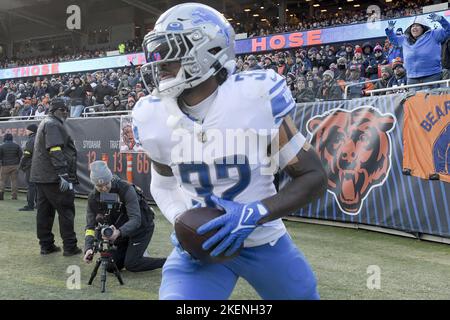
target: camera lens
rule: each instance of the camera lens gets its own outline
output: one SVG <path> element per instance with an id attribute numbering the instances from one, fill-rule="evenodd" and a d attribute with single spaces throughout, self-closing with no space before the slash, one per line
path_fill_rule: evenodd
<path id="1" fill-rule="evenodd" d="M 101 232 L 102 236 L 107 237 L 111 237 L 113 233 L 113 229 L 112 228 L 108 226 L 109 227 L 106 227 L 102 228 Z"/>

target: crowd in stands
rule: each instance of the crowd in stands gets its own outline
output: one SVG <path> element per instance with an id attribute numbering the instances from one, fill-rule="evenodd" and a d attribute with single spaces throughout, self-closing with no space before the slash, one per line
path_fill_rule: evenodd
<path id="1" fill-rule="evenodd" d="M 49 77 L 39 77 L 24 79 L 17 79 L 6 81 L 0 85 L 0 117 L 20 117 L 18 119 L 39 119 L 44 117 L 48 112 L 50 100 L 55 97 L 66 97 L 71 108 L 71 117 L 80 116 L 83 111 L 101 112 L 114 111 L 125 111 L 132 110 L 137 100 L 148 94 L 141 81 L 139 67 L 127 67 L 119 69 L 102 70 L 92 73 L 57 75 Z"/>
<path id="2" fill-rule="evenodd" d="M 406 30 L 404 36 L 401 29 L 394 30 L 395 21 L 387 22 L 386 33 L 388 37 L 383 43 L 374 43 L 368 42 L 360 44 L 347 43 L 334 45 L 328 45 L 274 52 L 264 54 L 240 56 L 236 58 L 236 72 L 263 69 L 272 69 L 285 78 L 297 102 L 308 102 L 320 100 L 336 100 L 346 98 L 357 98 L 367 95 L 369 90 L 376 89 L 393 88 L 383 93 L 398 92 L 404 90 L 403 86 L 409 83 L 423 83 L 432 80 L 449 79 L 450 61 L 450 24 L 441 16 L 431 13 L 428 18 L 441 24 L 442 28 L 430 30 L 426 21 L 417 19 Z M 140 76 L 139 67 L 132 66 L 114 70 L 105 70 L 89 73 L 41 77 L 0 81 L 0 117 L 18 117 L 22 119 L 39 118 L 46 115 L 50 101 L 53 97 L 66 97 L 71 105 L 71 117 L 80 116 L 86 109 L 97 112 L 110 111 L 127 111 L 132 110 L 137 100 L 148 94 Z M 418 50 L 414 46 L 421 36 L 421 46 Z M 412 60 L 409 66 L 404 65 L 404 58 Z M 417 31 L 413 27 L 423 30 L 414 36 Z M 433 52 L 430 57 L 429 50 Z"/>
<path id="3" fill-rule="evenodd" d="M 312 16 L 308 15 L 302 16 L 294 15 L 291 17 L 287 14 L 287 23 L 284 25 L 279 25 L 275 16 L 270 22 L 270 26 L 265 22 L 256 22 L 256 20 L 248 19 L 246 23 L 239 21 L 239 25 L 235 21 L 231 21 L 237 33 L 247 32 L 248 37 L 259 36 L 265 36 L 276 33 L 311 30 L 312 29 L 324 28 L 333 26 L 360 23 L 371 21 L 378 19 L 392 19 L 422 14 L 422 7 L 433 3 L 433 0 L 420 0 L 414 1 L 400 0 L 386 3 L 386 7 L 381 10 L 378 17 L 377 14 L 367 13 L 367 10 L 340 10 L 336 13 L 322 13 Z"/>

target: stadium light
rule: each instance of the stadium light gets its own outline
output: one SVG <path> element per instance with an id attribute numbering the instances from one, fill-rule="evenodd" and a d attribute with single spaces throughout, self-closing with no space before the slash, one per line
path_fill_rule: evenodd
<path id="1" fill-rule="evenodd" d="M 259 15 L 260 14 L 257 13 L 253 14 L 253 17 L 258 17 Z"/>
<path id="2" fill-rule="evenodd" d="M 244 11 L 246 12 L 250 12 L 252 10 L 248 8 L 245 8 Z"/>
<path id="3" fill-rule="evenodd" d="M 321 5 L 319 4 L 313 4 L 313 7 L 319 7 Z"/>

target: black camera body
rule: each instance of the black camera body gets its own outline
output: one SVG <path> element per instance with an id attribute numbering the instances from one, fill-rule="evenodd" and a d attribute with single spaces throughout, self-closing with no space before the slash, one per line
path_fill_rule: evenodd
<path id="1" fill-rule="evenodd" d="M 121 205 L 120 199 L 118 194 L 116 193 L 107 193 L 101 192 L 103 193 L 100 193 L 99 201 L 102 207 L 102 210 L 106 211 L 119 210 Z"/>
<path id="2" fill-rule="evenodd" d="M 100 199 L 99 197 L 100 207 L 101 213 L 97 214 L 96 219 L 97 225 L 95 229 L 94 252 L 104 252 L 109 251 L 113 247 L 113 243 L 108 240 L 104 240 L 103 237 L 110 237 L 114 232 L 111 226 L 110 215 L 112 211 L 120 210 L 120 206 L 121 204 L 119 196 L 117 193 L 100 193 Z"/>

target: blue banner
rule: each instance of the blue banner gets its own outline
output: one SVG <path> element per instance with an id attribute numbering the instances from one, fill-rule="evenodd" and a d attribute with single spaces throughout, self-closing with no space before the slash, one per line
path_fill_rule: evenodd
<path id="1" fill-rule="evenodd" d="M 388 20 L 341 26 L 300 32 L 296 32 L 280 34 L 263 37 L 257 37 L 236 41 L 236 54 L 242 54 L 276 50 L 310 46 L 343 42 L 347 42 L 384 37 L 386 37 L 385 31 Z M 416 16 L 395 19 L 391 19 L 396 21 L 395 28 L 401 28 L 405 31 L 413 22 Z M 450 10 L 439 12 L 437 13 L 444 16 L 450 22 Z M 436 22 L 432 24 L 430 21 L 430 26 L 436 27 L 441 26 Z"/>

